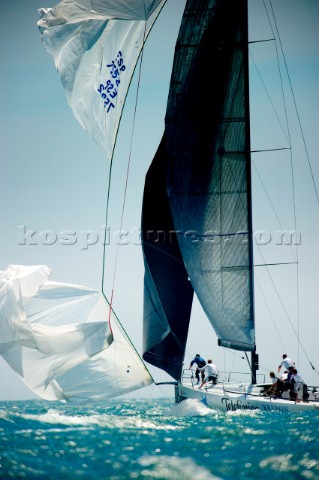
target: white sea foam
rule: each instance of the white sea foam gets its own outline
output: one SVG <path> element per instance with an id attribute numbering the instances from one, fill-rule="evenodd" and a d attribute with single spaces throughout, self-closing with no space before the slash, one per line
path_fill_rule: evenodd
<path id="1" fill-rule="evenodd" d="M 236 409 L 238 410 L 231 411 L 227 411 L 227 415 L 232 416 L 242 416 L 242 415 L 246 416 L 250 416 L 255 417 L 260 415 L 263 413 L 258 409 L 254 410 L 246 409 Z"/>
<path id="2" fill-rule="evenodd" d="M 293 472 L 298 471 L 298 466 L 293 459 L 293 453 L 288 455 L 276 455 L 270 456 L 266 458 L 259 463 L 260 467 L 270 469 L 275 471 L 288 472 Z"/>
<path id="3" fill-rule="evenodd" d="M 195 463 L 195 461 L 190 458 L 182 458 L 175 456 L 164 456 L 144 456 L 139 459 L 139 463 L 143 468 L 141 473 L 144 478 L 155 478 L 165 480 L 174 480 L 182 478 L 184 480 L 220 480 L 220 477 L 217 477 L 209 472 L 209 470 Z"/>
<path id="4" fill-rule="evenodd" d="M 209 415 L 215 412 L 197 399 L 187 399 L 178 404 L 174 404 L 170 410 L 170 415 L 178 417 L 185 416 L 204 416 Z"/>
<path id="5" fill-rule="evenodd" d="M 126 416 L 120 417 L 116 415 L 103 414 L 85 415 L 66 415 L 54 410 L 49 410 L 46 413 L 37 415 L 31 414 L 25 414 L 21 415 L 22 418 L 39 422 L 46 424 L 58 425 L 62 425 L 75 428 L 84 427 L 88 428 L 96 426 L 119 429 L 133 429 L 150 431 L 157 430 L 175 430 L 181 427 L 170 425 L 165 425 L 160 421 L 155 421 L 138 416 Z"/>

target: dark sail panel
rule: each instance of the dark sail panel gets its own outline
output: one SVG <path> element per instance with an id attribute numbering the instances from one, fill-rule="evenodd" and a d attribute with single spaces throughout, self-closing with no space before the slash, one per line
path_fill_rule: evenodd
<path id="1" fill-rule="evenodd" d="M 250 158 L 247 39 L 247 0 L 187 0 L 176 46 L 165 123 L 165 134 L 146 179 L 143 209 L 143 244 L 145 269 L 144 320 L 144 359 L 165 370 L 175 378 L 179 378 L 183 361 L 190 314 L 193 288 L 207 316 L 219 338 L 219 344 L 239 350 L 255 350 L 253 294 L 251 205 L 250 200 Z M 174 231 L 179 245 L 147 239 L 146 232 L 153 229 L 156 233 Z"/>
<path id="2" fill-rule="evenodd" d="M 186 6 L 176 48 L 166 116 L 167 186 L 174 225 L 185 265 L 195 291 L 206 314 L 220 339 L 220 344 L 237 349 L 255 350 L 252 284 L 252 265 L 250 187 L 250 150 L 248 109 L 247 30 L 247 9 L 246 0 L 189 0 Z"/>
<path id="3" fill-rule="evenodd" d="M 188 277 L 181 255 L 173 224 L 167 195 L 166 182 L 166 150 L 164 137 L 146 177 L 143 202 L 142 225 L 142 240 L 145 270 L 144 285 L 144 329 L 143 342 L 144 360 L 155 366 L 164 370 L 176 379 L 180 379 L 186 343 L 193 296 L 193 289 Z"/>

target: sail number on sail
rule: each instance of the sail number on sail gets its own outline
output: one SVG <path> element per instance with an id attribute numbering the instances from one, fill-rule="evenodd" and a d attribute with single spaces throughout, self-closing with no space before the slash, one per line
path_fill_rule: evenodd
<path id="1" fill-rule="evenodd" d="M 109 69 L 108 74 L 111 78 L 107 79 L 105 84 L 101 84 L 97 90 L 101 95 L 101 96 L 104 101 L 104 108 L 107 108 L 107 114 L 111 109 L 116 107 L 112 100 L 117 96 L 117 88 L 120 84 L 120 73 L 125 71 L 126 67 L 124 63 L 123 55 L 120 50 L 117 55 L 115 60 L 113 60 L 105 66 Z"/>

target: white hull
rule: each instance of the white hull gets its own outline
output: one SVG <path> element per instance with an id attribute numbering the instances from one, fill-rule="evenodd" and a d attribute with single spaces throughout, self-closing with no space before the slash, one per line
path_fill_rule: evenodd
<path id="1" fill-rule="evenodd" d="M 319 414 L 319 401 L 314 399 L 307 402 L 300 401 L 296 402 L 286 399 L 265 397 L 261 392 L 262 386 L 222 384 L 212 385 L 205 388 L 199 389 L 190 385 L 178 383 L 176 387 L 176 402 L 178 403 L 186 399 L 196 399 L 202 402 L 210 408 L 216 410 L 226 411 L 247 410 L 276 411 L 283 413 L 305 411 L 317 411 Z"/>

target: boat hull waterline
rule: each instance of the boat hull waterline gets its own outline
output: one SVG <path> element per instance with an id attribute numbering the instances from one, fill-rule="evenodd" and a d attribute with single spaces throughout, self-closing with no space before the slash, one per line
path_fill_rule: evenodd
<path id="1" fill-rule="evenodd" d="M 285 413 L 291 412 L 310 411 L 315 411 L 319 412 L 319 401 L 311 401 L 305 402 L 301 401 L 295 402 L 287 399 L 267 397 L 258 394 L 251 391 L 252 386 L 227 386 L 227 388 L 220 384 L 200 389 L 178 383 L 176 386 L 176 402 L 179 403 L 186 399 L 195 399 L 200 401 L 213 410 L 220 410 L 225 412 L 229 411 L 246 410 L 260 410 L 265 412 L 274 411 Z M 238 390 L 242 389 L 242 391 L 236 391 L 236 387 Z"/>

